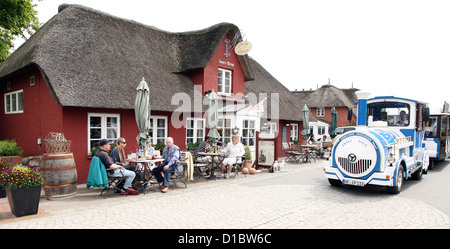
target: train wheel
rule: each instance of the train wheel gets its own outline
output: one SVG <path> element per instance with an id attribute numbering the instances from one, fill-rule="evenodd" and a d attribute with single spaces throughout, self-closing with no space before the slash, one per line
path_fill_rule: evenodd
<path id="1" fill-rule="evenodd" d="M 332 179 L 328 179 L 328 180 L 331 185 L 336 187 L 341 186 L 342 182 L 340 180 Z"/>
<path id="2" fill-rule="evenodd" d="M 428 168 L 429 169 L 431 169 L 429 170 L 433 169 L 435 162 L 435 160 L 431 160 L 430 158 L 430 162 Z"/>
<path id="3" fill-rule="evenodd" d="M 392 187 L 388 187 L 387 189 L 389 193 L 396 194 L 400 193 L 400 191 L 401 191 L 404 179 L 404 170 L 402 166 L 403 165 L 399 165 L 399 167 L 396 180 L 397 181 L 397 185 Z"/>
<path id="4" fill-rule="evenodd" d="M 423 169 L 421 168 L 419 169 L 415 172 L 412 174 L 412 179 L 416 180 L 420 180 L 422 177 L 423 173 Z"/>

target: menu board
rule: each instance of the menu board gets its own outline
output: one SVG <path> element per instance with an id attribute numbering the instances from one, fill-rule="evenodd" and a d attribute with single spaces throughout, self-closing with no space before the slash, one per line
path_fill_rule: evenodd
<path id="1" fill-rule="evenodd" d="M 278 160 L 278 158 L 276 146 L 276 137 L 274 138 L 260 138 L 259 136 L 259 132 L 257 132 L 256 136 L 257 140 L 256 145 L 256 169 L 261 168 L 269 168 L 269 170 L 272 170 L 272 166 L 275 160 Z"/>

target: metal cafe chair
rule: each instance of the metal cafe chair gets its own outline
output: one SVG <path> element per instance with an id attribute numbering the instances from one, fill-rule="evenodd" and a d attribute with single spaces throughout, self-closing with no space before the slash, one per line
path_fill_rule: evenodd
<path id="1" fill-rule="evenodd" d="M 246 159 L 246 157 L 242 155 L 241 160 L 237 160 L 237 162 L 232 165 L 232 167 L 231 172 L 234 173 L 233 176 L 234 179 L 239 173 L 240 171 L 241 173 L 244 166 Z M 245 178 L 247 174 L 244 174 Z"/>
<path id="2" fill-rule="evenodd" d="M 297 151 L 291 150 L 293 149 L 289 146 L 288 142 L 283 142 L 282 144 L 283 148 L 285 151 L 287 158 L 286 156 L 286 161 L 293 162 L 299 160 L 296 158 L 300 155 L 299 154 Z"/>
<path id="3" fill-rule="evenodd" d="M 201 178 L 207 179 L 205 178 L 207 177 L 203 174 L 210 169 L 209 168 L 210 162 L 207 160 L 211 160 L 207 157 L 198 156 L 192 151 L 190 151 L 191 154 L 193 158 L 194 168 L 193 175 L 196 180 L 198 180 Z"/>
<path id="4" fill-rule="evenodd" d="M 119 187 L 125 179 L 123 175 L 116 177 L 109 176 L 105 167 L 98 157 L 94 156 L 91 161 L 87 182 L 86 184 L 88 188 L 92 186 L 95 187 L 103 187 L 102 192 L 101 190 L 100 196 L 102 196 L 103 192 L 111 189 L 115 189 L 116 191 L 123 192 Z"/>
<path id="5" fill-rule="evenodd" d="M 125 178 L 123 175 L 122 170 L 121 172 L 121 176 L 109 176 L 109 174 L 107 174 L 108 180 L 108 186 L 103 188 L 100 195 L 101 197 L 102 195 L 105 190 L 108 191 L 112 189 L 122 194 L 123 190 L 120 186 L 124 185 L 122 184 L 125 180 Z M 110 170 L 105 170 L 108 171 Z"/>
<path id="6" fill-rule="evenodd" d="M 176 187 L 177 183 L 181 182 L 182 183 L 184 184 L 187 189 L 187 185 L 186 181 L 188 178 L 187 168 L 188 166 L 188 157 L 187 153 L 191 153 L 189 152 L 181 152 L 181 161 L 178 163 L 181 163 L 182 167 L 182 171 L 177 174 L 173 170 L 171 173 L 171 177 L 170 179 L 173 184 L 173 188 L 172 189 Z"/>
<path id="7" fill-rule="evenodd" d="M 182 164 L 183 170 L 177 176 L 174 171 L 171 172 L 171 176 L 170 180 L 173 184 L 173 185 L 172 189 L 174 189 L 179 182 L 183 183 L 187 189 L 186 177 L 187 179 L 187 166 L 186 164 Z"/>

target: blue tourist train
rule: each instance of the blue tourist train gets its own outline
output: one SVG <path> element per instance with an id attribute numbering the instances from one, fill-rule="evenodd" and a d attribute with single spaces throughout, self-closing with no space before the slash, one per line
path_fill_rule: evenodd
<path id="1" fill-rule="evenodd" d="M 354 130 L 349 131 L 335 138 L 332 150 L 332 154 L 328 161 L 325 161 L 324 174 L 331 185 L 338 186 L 342 184 L 364 186 L 368 184 L 386 186 L 390 193 L 397 194 L 401 191 L 404 180 L 411 179 L 421 179 L 423 173 L 427 172 L 429 164 L 429 154 L 427 149 L 424 145 L 425 124 L 429 119 L 429 107 L 426 103 L 410 99 L 388 96 L 384 96 L 368 99 L 369 93 L 357 92 L 358 102 L 358 114 L 357 125 Z"/>

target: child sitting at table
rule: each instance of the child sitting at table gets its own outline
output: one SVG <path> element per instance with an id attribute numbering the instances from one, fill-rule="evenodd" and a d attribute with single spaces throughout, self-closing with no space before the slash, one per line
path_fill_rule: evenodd
<path id="1" fill-rule="evenodd" d="M 151 158 L 150 159 L 154 156 L 155 156 L 155 151 L 153 146 L 152 145 L 152 140 L 150 137 L 147 153 L 147 158 Z M 151 163 L 151 165 L 147 165 L 147 168 L 151 170 L 153 170 L 154 167 L 156 167 L 156 165 L 155 163 Z M 137 170 L 141 170 L 142 166 L 142 163 L 138 163 L 137 166 Z M 139 149 L 139 154 L 143 156 L 144 156 L 144 151 L 141 149 Z"/>

